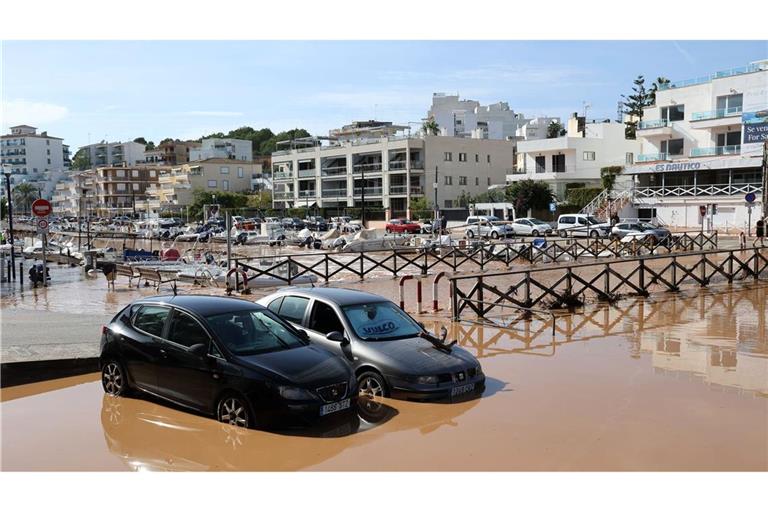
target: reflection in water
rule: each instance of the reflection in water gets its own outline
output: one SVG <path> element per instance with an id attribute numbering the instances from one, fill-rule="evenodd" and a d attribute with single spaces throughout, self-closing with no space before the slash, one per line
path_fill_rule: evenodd
<path id="1" fill-rule="evenodd" d="M 668 294 L 650 298 L 633 298 L 611 305 L 588 309 L 575 314 L 558 316 L 555 322 L 555 336 L 551 335 L 552 319 L 548 316 L 526 320 L 521 313 L 507 316 L 502 320 L 505 327 L 489 323 L 451 324 L 433 320 L 433 330 L 445 325 L 449 328 L 450 337 L 471 350 L 480 358 L 509 354 L 555 357 L 558 346 L 578 341 L 602 340 L 611 335 L 622 335 L 629 343 L 629 357 L 639 358 L 642 353 L 650 353 L 654 367 L 661 371 L 678 371 L 692 373 L 711 384 L 752 391 L 764 396 L 768 393 L 768 286 L 755 285 L 729 288 L 721 290 Z"/>

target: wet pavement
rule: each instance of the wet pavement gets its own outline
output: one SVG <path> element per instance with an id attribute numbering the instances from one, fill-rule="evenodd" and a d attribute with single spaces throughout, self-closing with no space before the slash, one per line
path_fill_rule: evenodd
<path id="1" fill-rule="evenodd" d="M 96 374 L 2 389 L 2 470 L 596 470 L 768 470 L 768 285 L 757 284 L 711 288 L 623 300 L 612 306 L 591 306 L 556 319 L 554 337 L 550 319 L 535 319 L 502 327 L 470 322 L 448 323 L 447 314 L 420 315 L 429 329 L 448 325 L 450 334 L 480 358 L 489 382 L 482 398 L 456 404 L 429 404 L 387 400 L 352 417 L 308 431 L 273 432 L 247 431 L 145 399 L 105 397 Z M 102 297 L 99 311 L 107 314 L 134 292 L 106 292 L 101 278 L 100 287 L 69 302 L 76 308 Z M 395 279 L 358 285 L 396 299 Z M 42 303 L 54 311 L 64 312 L 51 287 Z M 4 309 L 33 309 L 27 297 Z M 119 300 L 103 302 L 104 293 L 120 293 Z"/>

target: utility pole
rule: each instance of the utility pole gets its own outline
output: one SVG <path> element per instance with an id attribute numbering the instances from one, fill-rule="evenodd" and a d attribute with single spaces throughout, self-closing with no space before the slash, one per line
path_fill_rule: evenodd
<path id="1" fill-rule="evenodd" d="M 10 251 L 11 271 L 8 279 L 16 280 L 15 255 L 14 233 L 13 228 L 13 216 L 12 203 L 10 177 L 12 172 L 9 168 L 4 168 L 3 171 L 6 183 L 9 231 L 9 240 L 11 247 Z"/>
<path id="2" fill-rule="evenodd" d="M 361 223 L 363 228 L 365 228 L 365 212 L 366 214 L 365 205 L 365 187 L 366 183 L 365 178 L 365 164 L 361 164 L 362 184 L 361 199 L 362 203 L 361 218 Z"/>

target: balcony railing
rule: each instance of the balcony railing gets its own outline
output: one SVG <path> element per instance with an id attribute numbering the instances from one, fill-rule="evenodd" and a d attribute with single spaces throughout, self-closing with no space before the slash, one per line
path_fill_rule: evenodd
<path id="1" fill-rule="evenodd" d="M 739 155 L 741 152 L 741 145 L 731 145 L 729 146 L 722 146 L 698 148 L 691 149 L 690 157 L 714 156 L 735 155 Z"/>
<path id="2" fill-rule="evenodd" d="M 335 166 L 333 167 L 329 167 L 323 168 L 321 172 L 323 176 L 330 176 L 347 175 L 347 166 Z"/>
<path id="3" fill-rule="evenodd" d="M 708 120 L 713 119 L 717 119 L 737 115 L 742 112 L 742 106 L 733 107 L 704 112 L 696 112 L 692 114 L 692 121 Z"/>
<path id="4" fill-rule="evenodd" d="M 410 194 L 413 195 L 424 195 L 424 187 L 420 186 L 411 186 L 410 189 Z"/>
<path id="5" fill-rule="evenodd" d="M 274 192 L 274 195 L 273 193 L 275 199 L 294 199 L 294 193 L 295 192 L 292 191 L 288 192 Z"/>
<path id="6" fill-rule="evenodd" d="M 347 191 L 346 187 L 341 189 L 322 189 L 322 198 L 341 197 L 347 197 Z"/>
<path id="7" fill-rule="evenodd" d="M 742 197 L 748 193 L 753 193 L 760 194 L 762 191 L 761 183 L 746 183 L 742 184 L 736 184 L 692 185 L 666 186 L 644 187 L 635 187 L 635 198 L 673 197 L 706 196 L 722 196 L 720 195 Z"/>
<path id="8" fill-rule="evenodd" d="M 659 86 L 659 90 L 666 90 L 672 88 L 677 88 L 707 83 L 714 79 L 727 77 L 754 72 L 762 70 L 760 64 L 751 64 L 751 65 L 733 68 L 726 70 L 716 72 L 705 76 L 692 79 L 662 84 Z"/>
<path id="9" fill-rule="evenodd" d="M 382 162 L 366 164 L 357 164 L 353 166 L 353 174 L 359 174 L 363 172 L 363 171 L 368 172 L 380 172 L 382 169 Z"/>
<path id="10" fill-rule="evenodd" d="M 289 180 L 293 178 L 293 173 L 289 171 L 277 171 L 273 173 L 273 179 L 276 180 Z"/>
<path id="11" fill-rule="evenodd" d="M 317 175 L 316 169 L 312 168 L 314 169 L 299 169 L 298 172 L 298 178 L 316 177 Z"/>
<path id="12" fill-rule="evenodd" d="M 307 190 L 299 190 L 299 197 L 302 198 L 316 197 L 316 190 L 314 189 L 309 189 Z"/>
<path id="13" fill-rule="evenodd" d="M 365 187 L 365 194 L 372 196 L 382 195 L 383 188 L 379 186 L 380 187 Z M 355 187 L 354 191 L 355 196 L 362 196 L 362 187 Z"/>
<path id="14" fill-rule="evenodd" d="M 407 162 L 404 160 L 398 160 L 394 161 L 390 161 L 389 164 L 389 170 L 405 170 L 407 167 Z"/>
<path id="15" fill-rule="evenodd" d="M 638 126 L 638 129 L 642 130 L 647 129 L 661 128 L 669 126 L 669 121 L 665 119 L 659 119 L 657 120 L 641 121 Z"/>
<path id="16" fill-rule="evenodd" d="M 651 153 L 649 154 L 638 154 L 636 158 L 636 162 L 643 162 L 664 161 L 669 160 L 669 156 L 668 153 Z"/>
<path id="17" fill-rule="evenodd" d="M 389 190 L 389 194 L 392 195 L 406 195 L 408 192 L 408 186 L 406 185 L 390 185 Z"/>

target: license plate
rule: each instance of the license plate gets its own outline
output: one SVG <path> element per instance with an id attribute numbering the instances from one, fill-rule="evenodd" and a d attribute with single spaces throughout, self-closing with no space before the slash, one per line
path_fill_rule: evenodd
<path id="1" fill-rule="evenodd" d="M 462 394 L 472 391 L 474 389 L 475 385 L 474 383 L 469 383 L 471 384 L 467 384 L 460 386 L 459 386 L 452 388 L 452 392 L 451 394 L 452 396 L 456 396 Z"/>
<path id="2" fill-rule="evenodd" d="M 322 406 L 320 410 L 320 416 L 322 416 L 343 410 L 349 408 L 351 403 L 351 399 L 346 399 L 341 401 L 328 404 Z"/>

